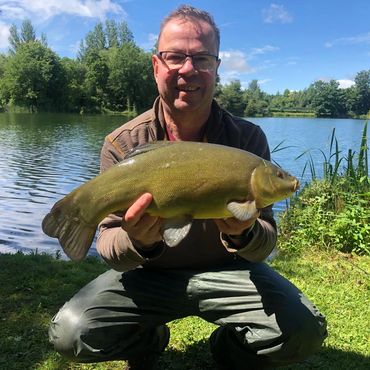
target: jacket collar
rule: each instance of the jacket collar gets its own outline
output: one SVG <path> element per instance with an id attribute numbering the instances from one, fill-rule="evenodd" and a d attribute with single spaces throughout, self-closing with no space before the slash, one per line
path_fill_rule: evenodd
<path id="1" fill-rule="evenodd" d="M 212 143 L 216 143 L 222 132 L 224 128 L 224 124 L 223 120 L 225 112 L 218 104 L 214 99 L 212 103 L 210 115 L 205 125 L 205 136 L 204 134 L 205 141 Z M 154 102 L 152 111 L 152 115 L 151 119 L 155 124 L 157 132 L 157 140 L 167 140 L 165 122 L 163 111 L 162 99 L 158 96 Z"/>

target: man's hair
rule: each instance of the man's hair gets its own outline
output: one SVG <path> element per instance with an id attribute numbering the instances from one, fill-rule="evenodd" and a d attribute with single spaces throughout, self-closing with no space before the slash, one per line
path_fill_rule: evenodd
<path id="1" fill-rule="evenodd" d="M 212 16 L 208 12 L 201 10 L 189 5 L 182 5 L 172 12 L 165 18 L 163 20 L 160 27 L 160 32 L 158 37 L 157 46 L 158 46 L 159 41 L 164 28 L 169 21 L 176 19 L 184 19 L 188 20 L 194 19 L 204 21 L 209 24 L 212 28 L 215 34 L 217 50 L 219 50 L 220 44 L 220 32 Z"/>

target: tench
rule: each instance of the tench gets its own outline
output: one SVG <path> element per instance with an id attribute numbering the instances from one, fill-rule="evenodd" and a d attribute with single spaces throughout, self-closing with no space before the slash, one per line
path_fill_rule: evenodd
<path id="1" fill-rule="evenodd" d="M 248 220 L 257 210 L 288 197 L 297 190 L 299 184 L 298 180 L 270 162 L 246 151 L 222 145 L 183 141 L 185 142 L 158 142 L 137 147 L 122 161 L 77 188 L 56 203 L 42 221 L 42 229 L 49 236 L 58 238 L 65 253 L 73 260 L 80 260 L 85 257 L 92 243 L 99 222 L 109 214 L 119 211 L 124 211 L 142 194 L 148 192 L 153 195 L 153 200 L 146 212 L 165 219 L 162 233 L 164 241 L 170 246 L 175 246 L 186 236 L 190 228 L 192 219 L 210 219 L 234 217 L 241 220 Z"/>

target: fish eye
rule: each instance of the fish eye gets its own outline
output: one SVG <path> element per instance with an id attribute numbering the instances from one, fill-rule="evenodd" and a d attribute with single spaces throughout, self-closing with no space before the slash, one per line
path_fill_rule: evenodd
<path id="1" fill-rule="evenodd" d="M 282 180 L 284 177 L 284 173 L 282 171 L 278 170 L 277 173 L 277 177 L 281 178 Z"/>

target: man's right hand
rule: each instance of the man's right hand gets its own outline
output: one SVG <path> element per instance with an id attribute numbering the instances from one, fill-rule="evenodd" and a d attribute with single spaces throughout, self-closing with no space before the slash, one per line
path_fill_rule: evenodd
<path id="1" fill-rule="evenodd" d="M 153 200 L 152 194 L 148 193 L 143 193 L 126 212 L 123 217 L 122 228 L 126 231 L 130 238 L 137 242 L 140 249 L 150 248 L 155 243 L 162 240 L 162 236 L 160 230 L 162 223 L 162 218 L 151 216 L 145 211 Z"/>

